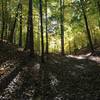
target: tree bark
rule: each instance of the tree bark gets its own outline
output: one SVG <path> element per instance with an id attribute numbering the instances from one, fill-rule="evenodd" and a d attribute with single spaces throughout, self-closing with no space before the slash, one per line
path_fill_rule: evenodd
<path id="1" fill-rule="evenodd" d="M 12 29 L 11 28 L 11 32 L 9 38 L 9 42 L 12 43 L 13 43 L 14 35 L 15 28 L 17 20 L 19 7 L 20 7 L 20 2 L 19 2 L 16 12 L 15 18 Z"/>
<path id="2" fill-rule="evenodd" d="M 20 2 L 20 27 L 19 40 L 19 47 L 23 48 L 22 47 L 22 2 Z"/>
<path id="3" fill-rule="evenodd" d="M 26 47 L 25 48 L 26 50 L 29 49 L 31 54 L 34 55 L 34 43 L 33 36 L 34 38 L 33 31 L 33 20 L 32 16 L 33 18 L 32 9 L 32 4 L 33 6 L 32 2 L 33 4 L 32 0 L 29 0 L 29 5 L 28 18 L 28 25 L 27 30 L 26 43 Z"/>
<path id="4" fill-rule="evenodd" d="M 5 24 L 4 11 L 4 4 L 3 0 L 2 1 L 2 29 L 1 36 L 1 40 L 3 40 L 4 32 Z"/>
<path id="5" fill-rule="evenodd" d="M 60 0 L 60 21 L 61 33 L 61 54 L 64 55 L 64 0 Z"/>
<path id="6" fill-rule="evenodd" d="M 38 32 L 37 36 L 38 42 L 38 53 L 40 56 L 40 17 L 38 17 Z"/>
<path id="7" fill-rule="evenodd" d="M 48 54 L 48 34 L 47 30 L 48 26 L 47 23 L 48 25 L 47 13 L 47 0 L 45 0 L 45 12 L 46 24 L 46 54 Z"/>
<path id="8" fill-rule="evenodd" d="M 86 30 L 87 30 L 87 34 L 90 46 L 91 52 L 94 53 L 94 49 L 91 36 L 90 31 L 88 24 L 87 18 L 84 7 L 83 0 L 80 0 L 81 5 L 84 18 Z"/>
<path id="9" fill-rule="evenodd" d="M 43 29 L 43 23 L 42 16 L 43 18 L 42 13 L 42 0 L 39 0 L 40 6 L 40 18 L 41 30 L 41 46 L 42 52 L 41 57 L 41 61 L 44 62 L 44 39 L 43 34 L 44 36 Z"/>
<path id="10" fill-rule="evenodd" d="M 9 0 L 8 3 L 8 10 L 9 14 L 8 19 L 8 31 L 7 36 L 7 40 L 9 40 L 9 38 L 11 30 L 11 7 L 10 9 L 11 5 L 11 0 Z"/>
<path id="11" fill-rule="evenodd" d="M 97 6 L 99 15 L 98 22 L 98 23 L 100 29 L 100 1 L 98 0 L 97 2 Z"/>
<path id="12" fill-rule="evenodd" d="M 7 35 L 8 35 L 8 17 L 10 17 L 8 16 L 8 9 L 7 8 L 8 8 L 8 4 L 7 4 L 8 1 L 7 0 L 5 0 L 5 16 L 6 16 L 5 20 L 7 21 L 5 22 L 5 39 L 7 39 Z M 8 16 L 8 17 L 7 17 Z"/>

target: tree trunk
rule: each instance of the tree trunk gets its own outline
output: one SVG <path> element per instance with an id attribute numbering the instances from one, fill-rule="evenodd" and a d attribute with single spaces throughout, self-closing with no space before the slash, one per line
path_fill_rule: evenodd
<path id="1" fill-rule="evenodd" d="M 22 2 L 20 2 L 20 27 L 19 40 L 19 47 L 23 48 L 22 47 Z"/>
<path id="2" fill-rule="evenodd" d="M 48 34 L 47 30 L 48 26 L 47 23 L 48 25 L 47 14 L 47 0 L 45 0 L 45 12 L 46 24 L 46 54 L 48 54 Z"/>
<path id="3" fill-rule="evenodd" d="M 5 24 L 4 11 L 4 4 L 3 0 L 2 1 L 2 29 L 1 36 L 1 40 L 3 40 L 4 32 Z"/>
<path id="4" fill-rule="evenodd" d="M 87 34 L 90 46 L 91 52 L 94 53 L 94 49 L 91 37 L 90 30 L 88 24 L 87 18 L 84 7 L 83 0 L 80 0 L 82 9 L 83 14 L 85 23 L 86 29 L 87 30 Z"/>
<path id="5" fill-rule="evenodd" d="M 99 27 L 100 29 L 100 1 L 98 0 L 97 3 L 97 7 L 99 15 L 98 21 Z"/>
<path id="6" fill-rule="evenodd" d="M 8 13 L 8 8 L 7 10 L 8 7 L 7 0 L 5 0 L 5 17 L 6 15 L 5 21 L 6 19 L 5 28 L 5 39 L 7 39 L 8 31 L 8 16 L 9 18 Z"/>
<path id="7" fill-rule="evenodd" d="M 8 3 L 8 10 L 9 14 L 8 19 L 8 27 L 7 40 L 8 40 L 10 35 L 11 29 L 11 7 L 10 9 L 11 5 L 11 0 L 9 0 Z"/>
<path id="8" fill-rule="evenodd" d="M 28 24 L 27 31 L 26 44 L 25 49 L 28 50 L 29 49 L 30 50 L 30 54 L 34 55 L 34 43 L 33 36 L 34 38 L 33 31 L 33 20 L 32 16 L 33 18 L 32 9 L 32 4 L 33 6 L 32 2 L 33 4 L 32 0 L 29 0 L 29 5 L 28 18 Z"/>
<path id="9" fill-rule="evenodd" d="M 40 20 L 41 34 L 41 51 L 42 49 L 41 54 L 41 62 L 44 63 L 44 44 L 43 31 L 43 26 L 42 13 L 42 0 L 39 0 L 39 4 L 40 12 Z M 43 82 L 44 78 L 44 69 L 43 65 L 40 69 L 40 76 L 41 74 L 40 78 L 41 92 L 41 100 L 42 100 L 46 99 L 44 97 L 45 94 L 44 93 L 44 80 Z"/>
<path id="10" fill-rule="evenodd" d="M 61 54 L 64 55 L 64 7 L 63 9 L 64 5 L 64 0 L 60 0 L 60 21 L 61 33 Z"/>
<path id="11" fill-rule="evenodd" d="M 5 27 L 5 39 L 7 39 L 8 33 L 8 26 L 6 22 Z"/>
<path id="12" fill-rule="evenodd" d="M 38 48 L 37 46 L 38 50 L 38 54 L 40 55 L 40 17 L 38 17 L 38 32 L 37 36 L 38 42 Z"/>
<path id="13" fill-rule="evenodd" d="M 76 56 L 77 48 L 75 38 L 74 39 L 73 43 L 74 41 L 74 53 Z"/>
<path id="14" fill-rule="evenodd" d="M 68 41 L 69 50 L 69 54 L 71 54 L 71 43 L 72 42 Z"/>
<path id="15" fill-rule="evenodd" d="M 14 23 L 12 28 L 11 31 L 9 38 L 9 42 L 12 43 L 13 43 L 14 35 L 15 28 L 17 20 L 19 7 L 20 7 L 20 2 L 19 2 L 16 12 Z"/>
<path id="16" fill-rule="evenodd" d="M 40 18 L 41 30 L 41 44 L 42 52 L 41 57 L 41 61 L 44 62 L 44 44 L 43 31 L 43 26 L 42 13 L 42 0 L 39 0 L 40 6 Z"/>

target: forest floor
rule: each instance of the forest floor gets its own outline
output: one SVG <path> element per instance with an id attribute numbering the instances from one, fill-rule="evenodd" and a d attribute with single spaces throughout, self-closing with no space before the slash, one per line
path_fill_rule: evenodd
<path id="1" fill-rule="evenodd" d="M 58 54 L 49 54 L 48 57 L 45 57 L 45 63 L 41 63 L 40 61 L 40 57 L 36 56 L 34 57 L 30 57 L 28 53 L 29 52 L 18 51 L 17 46 L 13 45 L 13 46 L 10 44 L 6 42 L 0 42 L 0 100 L 41 100 L 42 96 L 44 99 L 42 100 L 99 100 L 100 98 L 100 61 L 99 48 L 97 53 L 92 55 L 89 52 L 85 54 L 75 55 L 68 55 L 62 56 Z"/>

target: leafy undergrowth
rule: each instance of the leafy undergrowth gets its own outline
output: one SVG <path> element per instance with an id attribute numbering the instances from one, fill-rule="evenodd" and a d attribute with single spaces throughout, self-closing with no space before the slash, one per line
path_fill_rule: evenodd
<path id="1" fill-rule="evenodd" d="M 20 51 L 18 51 L 17 47 L 12 45 L 8 43 L 4 43 L 2 44 L 0 43 L 0 69 L 0 83 L 1 85 L 1 80 L 3 76 L 9 75 L 9 71 L 10 73 L 14 68 L 19 67 L 18 71 L 14 71 L 17 73 L 15 74 L 10 74 L 14 76 L 10 80 L 7 85 L 0 94 L 0 100 L 42 100 L 40 99 L 47 100 L 99 100 L 100 98 L 100 62 L 99 51 L 92 55 L 90 53 L 88 54 L 80 55 L 74 56 L 76 55 L 67 55 L 63 56 L 56 54 L 49 54 L 47 59 L 47 56 L 44 64 L 39 61 L 40 57 L 33 57 L 35 58 L 29 57 L 28 53 Z M 17 66 L 15 65 L 18 64 Z"/>

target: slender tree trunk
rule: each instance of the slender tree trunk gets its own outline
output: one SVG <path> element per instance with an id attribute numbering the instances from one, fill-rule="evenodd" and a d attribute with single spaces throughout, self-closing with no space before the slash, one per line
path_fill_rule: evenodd
<path id="1" fill-rule="evenodd" d="M 8 31 L 7 36 L 7 40 L 9 40 L 9 38 L 11 30 L 11 7 L 10 9 L 11 5 L 11 0 L 9 0 L 8 3 L 8 10 L 9 14 L 8 19 Z"/>
<path id="2" fill-rule="evenodd" d="M 88 24 L 87 18 L 84 7 L 83 0 L 80 0 L 82 8 L 82 10 L 84 18 L 86 28 L 87 32 L 87 34 L 90 46 L 91 52 L 94 53 L 94 49 L 91 37 L 90 30 Z"/>
<path id="3" fill-rule="evenodd" d="M 13 43 L 16 44 L 16 33 L 14 31 L 13 39 Z"/>
<path id="4" fill-rule="evenodd" d="M 100 29 L 100 1 L 98 0 L 97 3 L 97 7 L 99 15 L 98 21 L 99 27 Z"/>
<path id="5" fill-rule="evenodd" d="M 31 54 L 34 55 L 34 43 L 33 36 L 34 38 L 33 31 L 33 17 L 32 19 L 33 16 L 32 11 L 32 7 L 33 3 L 32 0 L 29 0 L 29 5 L 28 18 L 28 24 L 27 31 L 26 44 L 25 50 L 26 48 L 26 50 L 29 49 Z"/>
<path id="6" fill-rule="evenodd" d="M 77 50 L 75 38 L 74 39 L 73 43 L 74 41 L 74 53 L 76 56 L 76 50 Z"/>
<path id="7" fill-rule="evenodd" d="M 42 49 L 41 54 L 41 62 L 44 63 L 44 41 L 43 34 L 44 36 L 43 31 L 43 25 L 42 12 L 42 0 L 39 0 L 39 6 L 40 10 L 39 8 L 40 12 L 40 20 L 41 34 L 41 51 Z M 42 100 L 46 99 L 44 97 L 44 68 L 43 65 L 40 69 L 40 76 L 41 74 L 40 78 L 41 82 L 40 80 L 41 90 L 41 100 Z"/>
<path id="8" fill-rule="evenodd" d="M 5 24 L 4 11 L 4 4 L 3 0 L 2 1 L 2 29 L 1 36 L 1 40 L 3 40 L 4 32 Z"/>
<path id="9" fill-rule="evenodd" d="M 5 0 L 5 17 L 6 15 L 5 21 L 6 19 L 5 26 L 5 39 L 7 39 L 8 31 L 8 16 L 9 18 L 8 12 L 8 8 L 7 10 L 8 6 L 7 2 L 9 1 Z"/>
<path id="10" fill-rule="evenodd" d="M 46 24 L 46 54 L 48 54 L 48 34 L 47 30 L 48 26 L 47 23 L 48 25 L 47 13 L 47 0 L 45 0 L 45 12 Z"/>
<path id="11" fill-rule="evenodd" d="M 17 20 L 19 7 L 20 7 L 20 2 L 19 2 L 16 12 L 14 23 L 12 28 L 11 31 L 9 38 L 9 42 L 12 43 L 13 43 L 14 35 L 15 28 Z"/>
<path id="12" fill-rule="evenodd" d="M 6 22 L 5 27 L 5 39 L 7 39 L 8 33 L 8 26 Z"/>
<path id="13" fill-rule="evenodd" d="M 41 44 L 42 52 L 41 57 L 41 61 L 44 62 L 44 43 L 43 30 L 43 26 L 42 13 L 42 0 L 39 0 L 40 6 L 40 18 L 41 30 Z"/>
<path id="14" fill-rule="evenodd" d="M 38 32 L 37 36 L 38 42 L 38 52 L 40 56 L 40 16 L 38 19 Z"/>
<path id="15" fill-rule="evenodd" d="M 19 47 L 23 48 L 22 47 L 22 2 L 20 2 L 20 27 L 19 40 Z"/>
<path id="16" fill-rule="evenodd" d="M 60 21 L 61 33 L 61 54 L 64 55 L 64 7 L 63 9 L 64 5 L 64 0 L 60 0 Z"/>
<path id="17" fill-rule="evenodd" d="M 93 30 L 94 36 L 93 35 L 94 41 L 94 45 L 98 44 L 97 43 L 96 33 L 95 30 Z"/>
<path id="18" fill-rule="evenodd" d="M 71 43 L 72 42 L 68 41 L 69 49 L 69 54 L 71 54 Z"/>

